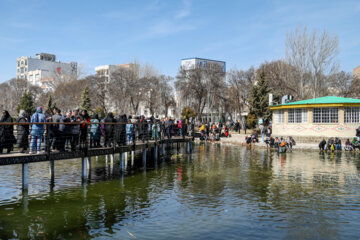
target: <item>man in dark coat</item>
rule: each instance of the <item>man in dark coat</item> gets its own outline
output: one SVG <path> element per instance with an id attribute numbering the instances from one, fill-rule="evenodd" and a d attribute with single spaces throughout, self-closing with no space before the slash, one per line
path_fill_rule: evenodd
<path id="1" fill-rule="evenodd" d="M 9 153 L 11 152 L 13 148 L 13 144 L 15 144 L 16 140 L 13 134 L 13 125 L 0 125 L 0 155 L 5 147 L 7 149 L 7 153 Z M 0 122 L 5 123 L 11 123 L 13 122 L 11 117 L 8 111 L 6 110 L 5 109 L 2 113 L 2 118 L 1 116 Z"/>
<path id="2" fill-rule="evenodd" d="M 17 143 L 19 150 L 20 153 L 25 153 L 26 149 L 27 150 L 29 143 L 28 139 L 29 135 L 29 125 L 17 125 Z M 18 120 L 17 118 L 16 123 L 28 123 L 29 121 L 29 119 L 27 118 L 25 110 L 20 110 Z"/>
<path id="3" fill-rule="evenodd" d="M 126 145 L 126 126 L 125 126 L 127 122 L 127 117 L 124 113 L 123 115 L 120 115 L 117 119 L 116 132 L 116 141 L 119 146 Z"/>
<path id="4" fill-rule="evenodd" d="M 104 124 L 105 136 L 105 144 L 104 142 L 105 147 L 111 147 L 113 142 L 114 138 L 115 125 L 113 124 L 117 121 L 114 118 L 113 113 L 110 112 L 104 120 L 104 123 L 108 123 L 109 124 Z"/>
<path id="5" fill-rule="evenodd" d="M 139 138 L 143 141 L 141 142 L 145 142 L 147 133 L 147 129 L 148 125 L 144 116 L 141 116 L 140 120 L 139 121 Z"/>

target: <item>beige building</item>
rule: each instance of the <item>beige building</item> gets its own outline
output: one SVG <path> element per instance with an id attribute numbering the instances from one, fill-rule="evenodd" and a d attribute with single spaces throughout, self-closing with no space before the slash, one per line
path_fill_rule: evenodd
<path id="1" fill-rule="evenodd" d="M 95 67 L 96 76 L 97 75 L 103 77 L 105 77 L 107 82 L 110 82 L 111 78 L 111 74 L 115 72 L 117 70 L 122 68 L 123 69 L 129 69 L 134 64 L 130 63 L 124 63 L 126 64 L 110 65 L 104 65 Z"/>
<path id="2" fill-rule="evenodd" d="M 360 66 L 359 66 L 353 69 L 353 76 L 356 77 L 360 77 Z"/>
<path id="3" fill-rule="evenodd" d="M 360 99 L 355 99 L 330 96 L 323 97 L 300 101 L 271 106 L 272 114 L 272 132 L 274 136 L 293 136 L 294 138 L 299 137 L 326 138 L 332 137 L 351 138 L 355 136 L 356 130 L 360 125 Z"/>

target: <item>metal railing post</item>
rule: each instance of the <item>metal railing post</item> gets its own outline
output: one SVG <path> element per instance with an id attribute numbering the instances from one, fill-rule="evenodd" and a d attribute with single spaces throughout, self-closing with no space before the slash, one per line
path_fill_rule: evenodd
<path id="1" fill-rule="evenodd" d="M 50 137 L 49 126 L 50 125 L 46 124 L 46 140 L 45 138 L 46 146 L 46 157 L 48 161 L 50 158 L 51 147 L 50 144 Z"/>
<path id="2" fill-rule="evenodd" d="M 85 126 L 86 131 L 85 136 L 85 143 L 84 150 L 84 154 L 87 158 L 88 154 L 88 150 L 89 146 L 88 142 L 89 138 L 88 136 L 89 132 L 88 129 L 89 125 L 86 121 Z"/>
<path id="3" fill-rule="evenodd" d="M 146 141 L 148 146 L 149 142 L 149 138 L 152 136 L 149 136 L 149 130 L 150 124 L 148 123 L 145 124 L 146 132 Z"/>
<path id="4" fill-rule="evenodd" d="M 113 153 L 115 153 L 116 143 L 116 139 L 117 125 L 115 123 L 111 123 L 113 126 Z"/>
<path id="5" fill-rule="evenodd" d="M 136 125 L 132 123 L 133 125 L 133 129 L 132 127 L 133 131 L 132 132 L 133 136 L 133 140 L 132 138 L 133 142 L 132 145 L 133 143 L 133 150 L 135 150 L 136 146 L 136 131 L 135 127 Z"/>

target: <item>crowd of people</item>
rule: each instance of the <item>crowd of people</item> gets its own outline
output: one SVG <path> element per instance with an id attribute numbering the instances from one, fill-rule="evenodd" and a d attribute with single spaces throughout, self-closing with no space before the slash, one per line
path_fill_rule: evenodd
<path id="1" fill-rule="evenodd" d="M 3 110 L 0 122 L 0 139 L 0 155 L 5 148 L 7 153 L 14 151 L 14 145 L 16 145 L 20 153 L 41 153 L 44 149 L 55 150 L 61 152 L 68 150 L 74 151 L 88 147 L 92 148 L 121 146 L 132 144 L 138 139 L 144 142 L 148 140 L 159 140 L 166 137 L 170 139 L 175 135 L 184 137 L 187 135 L 191 136 L 194 131 L 192 119 L 186 120 L 176 120 L 169 117 L 161 119 L 157 119 L 153 117 L 145 118 L 145 116 L 134 116 L 123 114 L 116 117 L 110 111 L 105 118 L 100 119 L 97 113 L 93 113 L 91 118 L 86 110 L 79 111 L 78 109 L 66 111 L 64 115 L 59 108 L 49 109 L 43 113 L 42 107 L 37 107 L 35 113 L 30 117 L 24 110 L 20 110 L 18 118 L 14 121 L 7 110 Z M 46 144 L 49 144 L 48 148 L 46 148 Z M 51 123 L 46 125 L 45 123 Z"/>
<path id="2" fill-rule="evenodd" d="M 278 137 L 266 136 L 264 143 L 265 143 L 267 148 L 273 148 L 278 150 L 278 152 L 285 152 L 288 150 L 292 150 L 293 146 L 297 144 L 296 143 L 293 137 L 289 136 L 289 138 L 287 139 L 283 137 Z M 252 145 L 259 142 L 259 137 L 257 133 L 253 133 L 255 134 L 245 136 L 245 141 L 247 145 Z"/>
<path id="3" fill-rule="evenodd" d="M 327 142 L 324 138 L 319 144 L 319 150 L 322 151 L 329 151 L 342 150 L 342 143 L 340 138 L 330 138 Z M 350 142 L 350 139 L 348 138 L 345 143 L 344 148 L 345 151 L 355 151 L 356 149 L 360 150 L 360 136 L 356 136 L 358 137 L 354 137 Z"/>
<path id="4" fill-rule="evenodd" d="M 221 122 L 213 123 L 209 122 L 205 122 L 200 125 L 199 128 L 201 136 L 200 135 L 200 140 L 211 141 L 219 141 L 220 139 L 220 137 L 230 137 L 230 128 L 232 127 L 231 124 L 222 124 Z"/>

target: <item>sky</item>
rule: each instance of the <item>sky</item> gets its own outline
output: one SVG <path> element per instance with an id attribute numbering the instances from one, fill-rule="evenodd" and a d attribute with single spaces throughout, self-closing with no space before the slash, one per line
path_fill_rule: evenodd
<path id="1" fill-rule="evenodd" d="M 16 59 L 21 56 L 33 56 L 37 53 L 43 52 L 56 54 L 58 60 L 65 62 L 76 61 L 85 74 L 94 74 L 94 66 L 126 63 L 136 60 L 143 64 L 148 63 L 154 66 L 160 73 L 175 77 L 178 71 L 181 59 L 185 58 L 198 57 L 225 61 L 228 69 L 235 68 L 245 70 L 252 66 L 256 67 L 265 61 L 279 60 L 285 57 L 285 44 L 286 34 L 300 26 L 306 26 L 311 30 L 326 30 L 331 34 L 339 37 L 339 50 L 338 61 L 343 71 L 352 72 L 353 68 L 360 65 L 360 1 L 330 1 L 313 0 L 293 1 L 289 0 L 283 1 L 272 0 L 266 1 L 216 0 L 109 0 L 103 1 L 87 0 L 82 1 L 8 0 L 0 0 L 0 83 L 16 76 Z"/>

